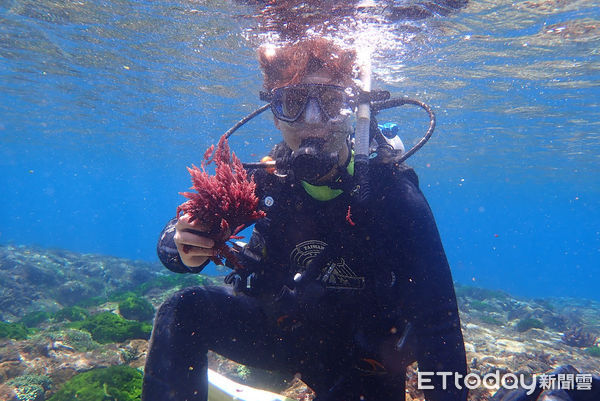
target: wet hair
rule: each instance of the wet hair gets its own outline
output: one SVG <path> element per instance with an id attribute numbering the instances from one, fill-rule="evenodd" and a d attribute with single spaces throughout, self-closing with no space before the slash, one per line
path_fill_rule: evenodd
<path id="1" fill-rule="evenodd" d="M 284 86 L 298 84 L 309 74 L 324 70 L 332 76 L 334 82 L 346 85 L 352 84 L 353 70 L 356 57 L 355 51 L 343 49 L 327 39 L 321 38 L 311 38 L 283 47 L 277 47 L 261 46 L 258 51 L 259 62 L 264 75 L 264 86 L 267 91 Z"/>

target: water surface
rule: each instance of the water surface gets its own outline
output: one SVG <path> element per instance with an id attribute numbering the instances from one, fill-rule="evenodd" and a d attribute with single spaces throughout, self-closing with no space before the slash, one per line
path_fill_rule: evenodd
<path id="1" fill-rule="evenodd" d="M 262 83 L 254 51 L 265 35 L 257 35 L 255 8 L 240 3 L 209 1 L 4 1 L 0 1 L 0 182 L 4 191 L 0 203 L 0 242 L 37 245 L 154 261 L 157 235 L 183 199 L 178 193 L 190 185 L 185 166 L 198 162 L 206 148 L 242 116 L 261 105 L 257 95 Z M 431 142 L 409 161 L 420 175 L 421 186 L 432 206 L 456 280 L 531 296 L 573 296 L 599 299 L 600 247 L 599 173 L 600 169 L 600 13 L 597 1 L 475 1 L 456 14 L 414 21 L 361 20 L 327 33 L 342 39 L 351 32 L 376 39 L 373 58 L 376 87 L 430 102 L 438 115 L 438 127 Z M 262 116 L 233 137 L 230 144 L 243 160 L 256 161 L 280 138 L 268 116 Z M 402 122 L 404 142 L 413 143 L 426 125 L 425 116 L 415 109 L 381 115 L 381 120 Z"/>

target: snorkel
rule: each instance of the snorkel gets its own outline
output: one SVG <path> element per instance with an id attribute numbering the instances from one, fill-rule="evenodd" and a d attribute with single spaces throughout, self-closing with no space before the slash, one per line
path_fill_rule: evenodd
<path id="1" fill-rule="evenodd" d="M 362 91 L 357 110 L 357 119 L 355 133 L 355 173 L 356 185 L 353 191 L 356 196 L 358 205 L 364 205 L 368 200 L 370 193 L 368 178 L 370 148 L 371 106 L 371 65 L 370 52 L 364 50 L 358 53 L 360 72 L 359 77 L 362 87 Z"/>

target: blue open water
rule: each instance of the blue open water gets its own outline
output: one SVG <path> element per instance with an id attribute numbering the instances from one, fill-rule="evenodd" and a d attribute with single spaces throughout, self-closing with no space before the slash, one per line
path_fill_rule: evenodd
<path id="1" fill-rule="evenodd" d="M 73 1 L 0 0 L 0 243 L 28 244 L 154 261 L 157 235 L 183 199 L 178 193 L 190 186 L 186 166 L 199 162 L 205 149 L 237 120 L 261 104 L 257 96 L 262 81 L 254 53 L 259 40 L 253 34 L 252 7 L 226 1 L 139 1 L 135 0 Z M 421 186 L 433 208 L 456 281 L 532 296 L 568 296 L 600 299 L 600 7 L 597 1 L 528 0 L 519 2 L 476 0 L 454 15 L 395 26 L 371 26 L 379 42 L 374 57 L 376 87 L 430 102 L 438 115 L 438 127 L 431 142 L 409 161 L 419 174 Z M 230 143 L 243 161 L 256 161 L 280 138 L 268 117 L 261 117 L 236 134 Z M 414 110 L 386 114 L 383 119 L 402 123 L 404 141 L 411 144 L 426 125 L 425 116 Z"/>

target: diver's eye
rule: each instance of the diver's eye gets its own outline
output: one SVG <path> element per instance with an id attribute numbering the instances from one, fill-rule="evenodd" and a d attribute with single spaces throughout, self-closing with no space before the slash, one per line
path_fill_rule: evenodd
<path id="1" fill-rule="evenodd" d="M 282 110 L 285 116 L 289 118 L 295 118 L 299 116 L 303 110 L 308 96 L 307 90 L 300 88 L 289 88 L 283 92 L 282 99 Z"/>
<path id="2" fill-rule="evenodd" d="M 325 88 L 320 95 L 320 101 L 322 109 L 329 118 L 334 118 L 340 115 L 343 109 L 347 108 L 347 104 L 346 97 L 345 93 L 338 89 L 330 88 Z"/>

